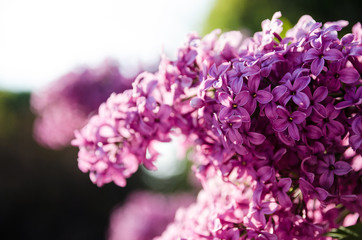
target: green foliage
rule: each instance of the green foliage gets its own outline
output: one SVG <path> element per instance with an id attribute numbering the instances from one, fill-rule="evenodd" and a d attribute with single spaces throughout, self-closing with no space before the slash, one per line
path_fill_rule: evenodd
<path id="1" fill-rule="evenodd" d="M 358 0 L 351 0 L 345 3 L 337 0 L 321 0 L 317 1 L 313 0 L 297 0 L 293 1 L 281 0 L 216 0 L 215 5 L 208 18 L 204 26 L 204 33 L 207 33 L 216 28 L 219 28 L 225 31 L 241 29 L 249 29 L 251 32 L 260 31 L 261 27 L 260 23 L 265 19 L 270 19 L 275 11 L 281 11 L 283 16 L 290 21 L 291 25 L 294 25 L 302 15 L 309 14 L 317 21 L 321 22 L 341 20 L 342 19 L 350 22 L 350 27 L 357 22 L 362 20 L 360 12 L 362 8 L 362 1 Z M 350 28 L 345 31 L 350 32 Z"/>
<path id="2" fill-rule="evenodd" d="M 9 92 L 4 91 L 0 91 L 0 139 L 3 141 L 7 139 L 13 135 L 16 131 L 16 126 L 19 125 L 19 121 L 22 120 L 24 121 L 26 119 L 20 119 L 18 116 L 28 111 L 29 107 L 28 100 L 31 94 L 27 93 L 17 93 L 17 94 Z"/>
<path id="3" fill-rule="evenodd" d="M 362 222 L 359 223 L 349 227 L 344 227 L 342 226 L 337 229 L 334 229 L 332 230 L 328 233 L 325 235 L 336 239 L 353 240 L 358 240 L 362 239 Z"/>

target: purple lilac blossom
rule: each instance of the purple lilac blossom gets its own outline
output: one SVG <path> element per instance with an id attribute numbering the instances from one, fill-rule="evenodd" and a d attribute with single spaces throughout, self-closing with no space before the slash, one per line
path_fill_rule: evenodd
<path id="1" fill-rule="evenodd" d="M 129 196 L 124 204 L 113 211 L 110 220 L 107 239 L 110 240 L 122 240 L 126 238 L 128 240 L 143 240 L 152 239 L 160 235 L 166 228 L 169 223 L 173 221 L 177 209 L 182 207 L 184 208 L 189 206 L 195 199 L 195 197 L 189 194 L 181 193 L 170 195 L 166 195 L 148 192 L 134 192 Z"/>
<path id="2" fill-rule="evenodd" d="M 323 234 L 341 225 L 346 214 L 359 214 L 354 223 L 361 221 L 362 212 L 361 171 L 361 119 L 362 29 L 358 23 L 353 29 L 353 34 L 338 39 L 338 30 L 347 25 L 345 21 L 331 22 L 324 24 L 316 22 L 309 16 L 303 16 L 295 26 L 287 32 L 285 38 L 281 38 L 282 26 L 281 15 L 278 11 L 272 19 L 262 22 L 262 31 L 249 38 L 240 41 L 240 33 L 221 34 L 216 30 L 202 38 L 194 34 L 189 35 L 185 43 L 178 51 L 177 59 L 173 61 L 163 57 L 158 72 L 140 74 L 133 85 L 133 89 L 117 95 L 113 94 L 99 109 L 99 114 L 92 118 L 87 126 L 77 132 L 73 144 L 79 147 L 78 163 L 83 172 L 89 172 L 92 181 L 100 186 L 112 181 L 123 187 L 141 163 L 149 169 L 155 169 L 153 164 L 158 154 L 153 147 L 158 142 L 167 142 L 174 133 L 186 136 L 186 145 L 192 147 L 193 170 L 203 186 L 196 203 L 187 208 L 178 211 L 174 221 L 159 239 L 325 239 Z"/>
<path id="3" fill-rule="evenodd" d="M 95 68 L 89 68 L 87 67 L 79 68 L 63 76 L 43 89 L 39 91 L 32 93 L 31 100 L 31 106 L 37 117 L 34 124 L 34 137 L 40 144 L 54 149 L 58 149 L 69 145 L 74 135 L 74 130 L 81 128 L 88 122 L 90 116 L 95 114 L 100 104 L 106 100 L 113 92 L 119 93 L 130 88 L 133 78 L 126 77 L 121 74 L 117 61 L 107 59 L 99 66 Z"/>

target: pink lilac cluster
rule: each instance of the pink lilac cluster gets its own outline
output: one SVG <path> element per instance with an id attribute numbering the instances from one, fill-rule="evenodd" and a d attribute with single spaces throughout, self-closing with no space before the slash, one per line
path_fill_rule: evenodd
<path id="1" fill-rule="evenodd" d="M 189 206 L 195 199 L 195 197 L 189 194 L 181 193 L 170 195 L 166 195 L 148 192 L 135 192 L 130 195 L 122 206 L 114 210 L 111 216 L 107 240 L 122 240 L 126 238 L 128 240 L 139 240 L 152 239 L 162 233 L 170 222 L 174 219 L 176 210 L 181 207 L 184 208 Z"/>
<path id="2" fill-rule="evenodd" d="M 40 144 L 54 149 L 58 149 L 63 147 L 69 145 L 74 135 L 74 130 L 83 127 L 89 119 L 90 115 L 95 114 L 100 104 L 104 102 L 113 92 L 119 93 L 127 89 L 131 88 L 132 78 L 124 77 L 120 72 L 119 67 L 117 62 L 108 58 L 99 66 L 95 68 L 80 68 L 61 77 L 47 87 L 37 92 L 34 92 L 31 97 L 31 105 L 34 112 L 37 116 L 34 125 L 34 137 Z"/>
<path id="3" fill-rule="evenodd" d="M 282 27 L 281 15 L 278 11 L 270 20 L 262 21 L 262 31 L 244 40 L 239 32 L 229 32 L 222 34 L 217 30 L 202 38 L 194 34 L 189 35 L 185 45 L 179 49 L 176 61 L 164 57 L 156 74 L 144 73 L 139 75 L 131 90 L 112 96 L 100 107 L 98 115 L 92 118 L 86 127 L 77 132 L 73 144 L 80 147 L 78 162 L 81 170 L 90 173 L 91 180 L 100 186 L 112 181 L 121 186 L 126 185 L 126 179 L 133 174 L 141 163 L 151 170 L 158 154 L 153 147 L 158 142 L 170 141 L 170 134 L 182 134 L 188 137 L 188 144 L 193 147 L 194 171 L 204 186 L 196 204 L 177 214 L 175 222 L 166 233 L 184 239 L 297 239 L 324 238 L 323 234 L 336 227 L 361 220 L 362 212 L 362 143 L 362 90 L 361 86 L 362 60 L 362 29 L 359 23 L 353 27 L 352 33 L 339 37 L 337 32 L 347 25 L 346 21 L 330 22 L 323 24 L 316 22 L 309 16 L 303 16 L 296 25 L 281 38 Z M 211 187 L 206 187 L 211 180 Z"/>

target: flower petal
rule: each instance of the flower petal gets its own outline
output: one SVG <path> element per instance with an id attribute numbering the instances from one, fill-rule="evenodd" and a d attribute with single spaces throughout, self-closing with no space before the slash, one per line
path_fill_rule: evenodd
<path id="1" fill-rule="evenodd" d="M 234 94 L 238 94 L 240 92 L 243 85 L 243 77 L 239 77 L 241 78 L 235 78 L 230 84 L 232 90 Z"/>
<path id="2" fill-rule="evenodd" d="M 320 128 L 314 125 L 308 125 L 306 128 L 306 132 L 307 132 L 306 134 L 308 138 L 313 139 L 319 139 L 323 134 Z"/>
<path id="3" fill-rule="evenodd" d="M 291 207 L 292 205 L 291 199 L 289 197 L 286 193 L 282 192 L 278 192 L 277 195 L 278 200 L 281 206 L 285 207 L 286 208 Z"/>
<path id="4" fill-rule="evenodd" d="M 313 108 L 315 112 L 318 116 L 322 118 L 326 118 L 327 117 L 327 113 L 326 109 L 323 105 L 319 103 L 315 103 L 314 107 Z"/>
<path id="5" fill-rule="evenodd" d="M 242 142 L 242 137 L 238 130 L 239 129 L 229 129 L 228 134 L 228 136 L 230 140 L 233 144 L 241 144 Z"/>
<path id="6" fill-rule="evenodd" d="M 311 65 L 311 72 L 316 76 L 318 76 L 322 70 L 325 62 L 323 58 L 317 58 L 314 60 L 313 61 Z"/>
<path id="7" fill-rule="evenodd" d="M 276 119 L 273 123 L 273 129 L 278 132 L 282 132 L 286 130 L 288 126 L 288 123 L 286 119 Z"/>
<path id="8" fill-rule="evenodd" d="M 301 124 L 305 119 L 306 118 L 306 114 L 300 111 L 296 111 L 292 113 L 291 116 L 293 120 L 293 123 L 297 124 Z"/>
<path id="9" fill-rule="evenodd" d="M 352 170 L 352 168 L 347 162 L 341 161 L 339 161 L 334 164 L 335 167 L 334 172 L 335 175 L 341 176 L 346 174 Z"/>
<path id="10" fill-rule="evenodd" d="M 276 111 L 280 118 L 284 119 L 288 119 L 290 116 L 290 114 L 288 110 L 283 107 L 279 105 L 278 104 Z"/>
<path id="11" fill-rule="evenodd" d="M 320 102 L 322 101 L 327 97 L 328 93 L 328 88 L 324 86 L 321 86 L 319 87 L 315 90 L 313 94 L 313 98 L 314 102 Z"/>
<path id="12" fill-rule="evenodd" d="M 347 84 L 351 84 L 359 80 L 360 75 L 356 69 L 354 68 L 345 68 L 338 72 L 339 76 L 339 80 Z"/>
<path id="13" fill-rule="evenodd" d="M 321 52 L 313 48 L 312 48 L 308 50 L 305 55 L 303 60 L 306 61 L 313 60 L 319 57 L 320 53 Z"/>
<path id="14" fill-rule="evenodd" d="M 218 92 L 218 99 L 221 104 L 226 107 L 231 107 L 232 97 L 228 94 L 225 92 Z"/>
<path id="15" fill-rule="evenodd" d="M 342 52 L 336 49 L 331 49 L 327 51 L 323 54 L 323 56 L 325 60 L 334 61 L 338 60 L 343 59 L 344 56 L 343 56 Z"/>
<path id="16" fill-rule="evenodd" d="M 238 106 L 242 106 L 246 104 L 248 101 L 250 96 L 250 92 L 246 90 L 245 90 L 243 91 L 242 91 L 238 94 L 236 96 L 234 100 L 238 105 Z"/>
<path id="17" fill-rule="evenodd" d="M 221 106 L 221 109 L 219 113 L 219 118 L 220 120 L 224 120 L 224 119 L 228 118 L 231 113 L 231 109 L 229 107 Z"/>
<path id="18" fill-rule="evenodd" d="M 343 101 L 335 105 L 335 109 L 337 110 L 340 110 L 351 106 L 355 104 L 351 101 Z"/>
<path id="19" fill-rule="evenodd" d="M 303 76 L 298 78 L 294 81 L 293 85 L 293 89 L 291 90 L 297 91 L 301 91 L 307 87 L 310 82 L 310 77 L 308 76 Z"/>
<path id="20" fill-rule="evenodd" d="M 327 171 L 323 173 L 320 177 L 319 182 L 322 187 L 326 189 L 329 189 L 332 185 L 334 181 L 334 175 L 332 171 L 327 170 Z"/>
<path id="21" fill-rule="evenodd" d="M 287 87 L 284 86 L 284 85 L 280 85 L 276 87 L 272 90 L 273 98 L 274 96 L 274 101 L 278 101 L 286 92 L 287 91 Z"/>
<path id="22" fill-rule="evenodd" d="M 269 92 L 264 90 L 260 90 L 255 94 L 257 94 L 256 99 L 259 103 L 264 104 L 268 103 L 269 102 L 273 99 L 273 95 Z"/>
<path id="23" fill-rule="evenodd" d="M 297 92 L 293 97 L 292 95 L 292 99 L 296 105 L 297 104 L 300 107 L 304 109 L 308 108 L 310 104 L 310 101 L 308 97 L 305 93 L 301 92 Z"/>
<path id="24" fill-rule="evenodd" d="M 283 178 L 279 180 L 278 184 L 277 184 L 280 189 L 281 187 L 283 192 L 287 192 L 290 189 L 292 182 L 291 178 Z"/>
<path id="25" fill-rule="evenodd" d="M 317 195 L 318 200 L 323 201 L 329 196 L 329 194 L 325 189 L 317 187 L 315 190 L 318 195 L 318 197 Z"/>
<path id="26" fill-rule="evenodd" d="M 297 141 L 301 140 L 300 139 L 299 130 L 297 126 L 294 122 L 293 122 L 289 124 L 288 127 L 288 132 L 291 138 Z"/>
<path id="27" fill-rule="evenodd" d="M 249 140 L 252 144 L 257 145 L 259 145 L 263 143 L 266 138 L 264 135 L 256 132 L 249 132 L 248 135 L 249 136 Z"/>
<path id="28" fill-rule="evenodd" d="M 349 142 L 350 144 L 353 149 L 354 150 L 356 151 L 358 149 L 362 146 L 362 139 L 360 135 L 352 135 L 351 137 L 350 135 Z"/>

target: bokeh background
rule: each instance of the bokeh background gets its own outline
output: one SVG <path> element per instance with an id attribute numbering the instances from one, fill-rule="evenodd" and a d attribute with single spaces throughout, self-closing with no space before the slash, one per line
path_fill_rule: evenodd
<path id="1" fill-rule="evenodd" d="M 154 71 L 162 53 L 174 59 L 177 49 L 188 32 L 197 31 L 201 34 L 205 34 L 216 28 L 224 30 L 240 30 L 245 34 L 250 34 L 261 29 L 261 21 L 272 16 L 275 11 L 282 11 L 285 28 L 295 24 L 301 15 L 310 14 L 317 21 L 321 22 L 344 19 L 351 23 L 344 32 L 350 32 L 351 26 L 361 20 L 362 1 L 354 0 L 341 2 L 333 0 L 326 1 L 298 0 L 294 1 L 276 0 L 272 1 L 262 0 L 199 0 L 149 1 L 145 0 L 125 1 L 108 0 L 102 1 L 78 0 L 49 1 L 43 0 L 0 0 L 0 204 L 0 239 L 106 239 L 111 211 L 121 205 L 131 192 L 143 189 L 166 193 L 173 193 L 183 191 L 196 191 L 189 173 L 190 165 L 187 161 L 174 163 L 176 170 L 160 161 L 160 173 L 151 174 L 142 169 L 129 180 L 126 188 L 120 188 L 112 183 L 99 188 L 91 183 L 87 174 L 82 173 L 77 166 L 77 149 L 69 146 L 56 151 L 40 145 L 33 139 L 33 125 L 36 117 L 31 110 L 30 101 L 31 92 L 39 91 L 78 66 L 96 66 L 109 56 L 119 61 L 122 73 L 132 78 L 140 70 Z"/>

